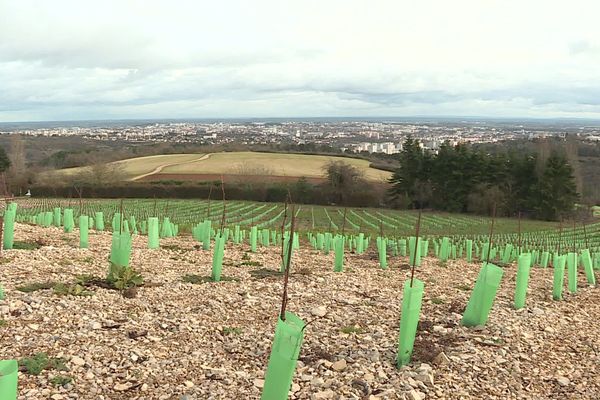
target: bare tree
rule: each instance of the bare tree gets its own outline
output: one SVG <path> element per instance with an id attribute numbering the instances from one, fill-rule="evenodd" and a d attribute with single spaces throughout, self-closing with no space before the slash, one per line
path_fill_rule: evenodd
<path id="1" fill-rule="evenodd" d="M 583 181 L 580 164 L 578 152 L 578 145 L 577 138 L 571 134 L 566 136 L 565 152 L 566 158 L 572 169 L 574 179 L 575 179 L 576 188 L 578 193 L 583 193 Z"/>
<path id="2" fill-rule="evenodd" d="M 15 194 L 19 194 L 24 190 L 29 178 L 27 175 L 25 149 L 25 144 L 21 136 L 22 135 L 14 134 L 10 136 L 10 156 L 11 165 L 9 171 L 10 182 L 15 190 Z"/>
<path id="3" fill-rule="evenodd" d="M 331 161 L 324 166 L 323 168 L 327 181 L 328 189 L 329 187 L 335 203 L 342 204 L 355 192 L 363 188 L 366 183 L 363 172 L 354 166 L 343 161 Z"/>

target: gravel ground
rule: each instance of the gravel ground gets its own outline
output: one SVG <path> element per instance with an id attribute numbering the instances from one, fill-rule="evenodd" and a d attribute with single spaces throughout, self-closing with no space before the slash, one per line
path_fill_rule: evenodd
<path id="1" fill-rule="evenodd" d="M 144 237 L 135 238 L 131 265 L 142 273 L 148 284 L 133 298 L 124 298 L 119 291 L 93 287 L 94 296 L 58 296 L 48 289 L 25 294 L 14 288 L 27 283 L 52 281 L 71 283 L 80 274 L 106 275 L 111 235 L 107 233 L 90 235 L 90 249 L 78 249 L 78 233 L 66 234 L 55 228 L 42 228 L 17 224 L 16 239 L 44 243 L 38 250 L 5 250 L 0 259 L 0 280 L 6 289 L 6 299 L 0 303 L 0 359 L 27 357 L 39 352 L 66 359 L 67 371 L 46 370 L 37 376 L 19 373 L 19 399 L 259 399 L 280 302 L 282 279 L 277 276 L 255 277 L 249 272 L 263 268 L 278 270 L 279 248 L 260 249 L 258 254 L 247 253 L 248 246 L 227 246 L 223 273 L 240 281 L 196 284 L 182 282 L 185 274 L 210 275 L 211 253 L 195 249 L 192 238 L 163 239 L 161 250 L 146 250 Z M 415 275 L 426 283 L 423 307 L 412 364 L 399 370 L 394 367 L 403 284 L 409 275 L 405 258 L 390 258 L 390 270 L 380 270 L 374 253 L 361 255 L 347 254 L 345 273 L 333 273 L 333 254 L 326 256 L 305 248 L 294 253 L 288 308 L 308 322 L 290 399 L 600 399 L 600 385 L 600 289 L 588 287 L 581 271 L 579 278 L 580 291 L 559 302 L 551 300 L 552 269 L 532 268 L 526 308 L 515 312 L 512 306 L 516 267 L 508 266 L 487 327 L 465 328 L 458 325 L 480 265 L 454 261 L 443 264 L 427 257 Z M 56 375 L 70 376 L 73 383 L 57 387 L 51 383 Z"/>

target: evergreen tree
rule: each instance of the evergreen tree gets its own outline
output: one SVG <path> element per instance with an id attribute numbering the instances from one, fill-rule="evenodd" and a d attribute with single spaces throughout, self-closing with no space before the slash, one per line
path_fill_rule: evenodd
<path id="1" fill-rule="evenodd" d="M 402 150 L 399 154 L 399 160 L 400 166 L 393 174 L 389 181 L 393 184 L 390 193 L 391 197 L 397 201 L 405 201 L 409 206 L 421 208 L 422 206 L 421 202 L 425 201 L 424 196 L 425 189 L 422 187 L 428 178 L 426 168 L 428 159 L 428 155 L 422 151 L 418 140 L 414 139 L 410 136 L 404 141 Z"/>
<path id="2" fill-rule="evenodd" d="M 555 220 L 559 218 L 561 214 L 572 211 L 579 196 L 577 192 L 572 168 L 564 157 L 559 156 L 555 153 L 548 158 L 542 175 L 537 186 L 536 190 L 538 198 L 535 207 L 536 213 L 539 218 L 550 220 Z"/>
<path id="3" fill-rule="evenodd" d="M 4 148 L 0 145 L 0 173 L 7 171 L 10 167 L 11 163 L 9 158 L 6 153 Z"/>

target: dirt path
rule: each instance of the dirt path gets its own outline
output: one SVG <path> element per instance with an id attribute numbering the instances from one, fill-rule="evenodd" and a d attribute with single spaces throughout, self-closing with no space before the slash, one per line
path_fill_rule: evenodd
<path id="1" fill-rule="evenodd" d="M 211 154 L 209 153 L 195 159 L 183 162 L 168 163 L 160 165 L 152 171 L 136 176 L 130 179 L 132 181 L 136 181 L 144 178 L 148 176 L 160 173 L 163 169 L 168 167 L 187 164 L 205 160 L 209 158 Z"/>

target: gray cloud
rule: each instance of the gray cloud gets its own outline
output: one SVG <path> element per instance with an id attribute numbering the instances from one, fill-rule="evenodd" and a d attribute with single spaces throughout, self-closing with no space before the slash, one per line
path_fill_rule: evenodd
<path id="1" fill-rule="evenodd" d="M 90 6 L 64 0 L 49 3 L 24 0 L 17 2 L 0 2 L 0 122 L 21 119 L 54 119 L 167 117 L 374 115 L 444 114 L 542 116 L 600 116 L 600 77 L 597 72 L 599 47 L 590 33 L 576 28 L 589 25 L 588 15 L 580 15 L 581 22 L 570 24 L 560 8 L 548 7 L 548 18 L 501 32 L 488 26 L 489 9 L 460 0 L 451 8 L 430 16 L 434 20 L 455 12 L 453 26 L 426 24 L 404 19 L 408 5 L 395 1 L 382 1 L 375 10 L 362 0 L 304 3 L 288 10 L 275 1 L 261 0 L 251 4 L 233 0 L 209 5 L 199 2 L 174 0 L 173 4 L 138 2 L 90 2 Z M 557 21 L 563 21 L 563 32 L 554 32 L 551 38 L 539 33 Z M 509 22 L 515 13 L 497 14 L 498 23 Z M 479 19 L 464 14 L 464 10 L 481 15 Z M 372 12 L 367 19 L 360 9 Z M 536 7 L 535 0 L 522 7 Z"/>

